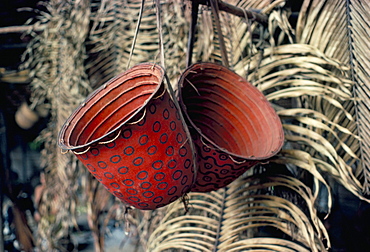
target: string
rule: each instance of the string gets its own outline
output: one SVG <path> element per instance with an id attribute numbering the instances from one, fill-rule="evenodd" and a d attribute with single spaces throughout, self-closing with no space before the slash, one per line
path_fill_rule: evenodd
<path id="1" fill-rule="evenodd" d="M 156 9 L 157 27 L 159 35 L 159 44 L 160 62 L 161 66 L 165 69 L 164 51 L 163 40 L 163 36 L 161 18 L 161 9 L 160 0 L 156 0 Z"/>
<path id="2" fill-rule="evenodd" d="M 130 66 L 130 65 L 132 57 L 136 43 L 137 39 L 137 36 L 139 31 L 142 18 L 143 11 L 145 3 L 145 0 L 142 0 L 139 13 L 138 21 L 136 26 L 135 33 L 133 40 L 128 61 L 126 68 L 127 70 Z"/>

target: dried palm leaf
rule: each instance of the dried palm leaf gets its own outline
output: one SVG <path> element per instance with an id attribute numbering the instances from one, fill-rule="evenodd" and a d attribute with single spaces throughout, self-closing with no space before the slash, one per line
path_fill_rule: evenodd
<path id="1" fill-rule="evenodd" d="M 85 49 L 84 43 L 89 29 L 89 17 L 90 9 L 88 1 L 59 1 L 55 0 L 45 4 L 48 12 L 43 12 L 38 21 L 45 25 L 45 30 L 40 34 L 35 36 L 29 45 L 25 56 L 29 59 L 25 62 L 24 67 L 31 69 L 32 106 L 49 102 L 51 110 L 51 119 L 47 127 L 39 137 L 44 143 L 45 148 L 42 152 L 42 165 L 45 170 L 46 187 L 42 197 L 39 211 L 42 215 L 42 219 L 39 224 L 39 232 L 40 236 L 39 245 L 48 244 L 46 250 L 58 249 L 62 251 L 66 249 L 64 244 L 59 244 L 62 238 L 68 238 L 73 214 L 76 209 L 77 201 L 78 179 L 81 174 L 76 158 L 68 154 L 62 155 L 56 144 L 58 131 L 70 114 L 91 90 L 84 69 Z"/>
<path id="2" fill-rule="evenodd" d="M 94 247 L 96 252 L 104 251 L 105 237 L 106 226 L 107 224 L 104 219 L 112 217 L 108 214 L 106 217 L 103 213 L 108 212 L 110 206 L 112 206 L 112 203 L 108 202 L 112 200 L 111 194 L 104 188 L 100 182 L 93 178 L 91 174 L 90 174 L 84 178 L 86 179 L 85 191 L 87 198 L 87 216 L 88 224 L 92 233 L 94 240 Z"/>
<path id="3" fill-rule="evenodd" d="M 231 68 L 232 67 L 243 58 L 256 52 L 256 44 L 251 43 L 252 41 L 252 31 L 254 35 L 262 30 L 262 26 L 257 23 L 253 23 L 254 20 L 249 20 L 246 13 L 244 18 L 236 17 L 230 14 L 220 11 L 219 15 L 221 26 L 221 32 L 216 29 L 215 16 L 209 9 L 202 7 L 199 16 L 199 24 L 197 36 L 195 44 L 193 61 L 209 61 L 222 63 L 221 51 L 219 39 L 222 36 L 225 43 L 226 51 Z M 274 6 L 281 3 L 283 1 L 277 1 L 272 4 L 270 0 L 260 1 L 241 1 L 231 0 L 226 2 L 244 9 L 264 9 L 263 12 L 266 13 L 270 12 Z"/>
<path id="4" fill-rule="evenodd" d="M 131 59 L 131 66 L 143 62 L 158 62 L 157 56 L 159 51 L 158 36 L 156 21 L 155 7 L 152 1 L 146 1 L 142 10 L 142 15 L 140 15 L 142 0 L 130 0 L 128 1 L 108 1 L 94 2 L 93 6 L 96 11 L 92 15 L 92 19 L 93 23 L 89 38 L 88 47 L 88 51 L 89 57 L 87 65 L 90 80 L 93 88 L 99 86 L 120 72 L 124 71 L 128 67 L 129 59 Z M 164 19 L 162 20 L 167 73 L 171 80 L 177 80 L 177 77 L 185 67 L 185 53 L 187 33 L 186 19 L 185 18 L 187 9 L 185 3 L 179 0 L 161 2 Z M 137 22 L 141 17 L 140 29 L 135 33 Z M 135 37 L 136 41 L 133 51 L 131 47 Z"/>
<path id="5" fill-rule="evenodd" d="M 274 249 L 274 251 L 321 251 L 325 248 L 321 241 L 324 235 L 327 239 L 326 230 L 316 216 L 316 211 L 313 207 L 313 199 L 308 188 L 296 179 L 287 176 L 271 177 L 253 175 L 233 182 L 229 187 L 210 193 L 193 193 L 189 194 L 190 211 L 184 216 L 182 202 L 173 203 L 169 208 L 159 227 L 152 233 L 148 243 L 148 251 L 173 251 L 173 249 L 191 251 L 240 251 L 246 249 Z M 291 196 L 285 198 L 273 194 L 280 194 L 276 191 L 284 192 L 286 188 Z M 299 201 L 293 203 L 288 200 L 294 198 Z M 298 206 L 302 204 L 302 209 Z"/>
<path id="6" fill-rule="evenodd" d="M 327 173 L 335 178 L 349 190 L 360 198 L 365 199 L 362 193 L 363 187 L 352 171 L 351 165 L 356 163 L 358 159 L 357 153 L 348 144 L 348 138 L 359 139 L 356 135 L 352 133 L 352 128 L 344 127 L 338 118 L 347 118 L 348 122 L 354 119 L 351 114 L 342 104 L 352 100 L 351 92 L 352 84 L 351 80 L 347 78 L 345 74 L 349 69 L 335 60 L 329 58 L 312 46 L 301 44 L 293 44 L 269 48 L 245 62 L 245 66 L 251 73 L 247 78 L 252 82 L 262 91 L 271 102 L 279 106 L 282 99 L 297 101 L 296 105 L 303 109 L 291 109 L 292 104 L 280 108 L 279 114 L 286 130 L 286 141 L 296 150 L 306 151 L 314 160 L 321 160 L 320 165 L 311 166 L 310 170 L 316 169 L 320 172 Z M 294 162 L 291 158 L 287 160 L 283 158 L 285 165 Z M 303 154 L 297 153 L 296 159 L 301 160 Z M 317 179 L 321 177 L 315 172 Z M 319 163 L 310 161 L 312 164 Z"/>
<path id="7" fill-rule="evenodd" d="M 350 79 L 355 83 L 351 91 L 356 100 L 345 104 L 346 109 L 355 117 L 355 122 L 347 121 L 340 117 L 341 124 L 349 128 L 353 128 L 353 131 L 360 136 L 363 141 L 359 141 L 353 138 L 347 139 L 347 143 L 356 154 L 361 156 L 361 163 L 356 165 L 356 176 L 363 181 L 365 193 L 370 193 L 369 152 L 370 148 L 369 141 L 370 130 L 368 124 L 369 109 L 370 77 L 369 73 L 370 71 L 368 52 L 370 48 L 368 41 L 370 28 L 369 23 L 368 14 L 370 10 L 370 5 L 366 2 L 357 0 L 355 1 L 339 1 L 335 0 L 327 1 L 305 0 L 303 4 L 299 17 L 297 27 L 297 40 L 302 43 L 306 43 L 316 47 L 328 56 L 337 59 L 351 69 L 348 73 Z"/>

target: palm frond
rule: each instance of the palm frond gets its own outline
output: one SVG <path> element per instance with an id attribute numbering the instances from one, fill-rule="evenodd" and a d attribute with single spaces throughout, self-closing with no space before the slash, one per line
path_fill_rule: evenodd
<path id="1" fill-rule="evenodd" d="M 343 118 L 353 123 L 353 115 L 344 107 L 343 103 L 352 101 L 351 89 L 353 83 L 345 74 L 349 71 L 348 67 L 342 65 L 337 61 L 326 56 L 317 49 L 309 45 L 301 44 L 288 44 L 266 49 L 244 63 L 244 69 L 248 68 L 251 73 L 247 78 L 266 94 L 268 100 L 276 105 L 286 131 L 286 139 L 291 148 L 307 152 L 313 158 L 321 161 L 320 165 L 314 165 L 319 172 L 327 173 L 335 178 L 349 190 L 360 198 L 365 199 L 362 192 L 363 186 L 350 167 L 358 161 L 358 153 L 353 149 L 355 141 L 349 147 L 348 139 L 360 140 L 349 126 L 352 124 L 342 124 Z M 292 105 L 298 109 L 291 109 Z M 286 164 L 294 161 L 290 159 Z M 301 159 L 298 153 L 297 160 Z"/>
<path id="2" fill-rule="evenodd" d="M 24 67 L 31 69 L 30 74 L 32 79 L 31 86 L 33 90 L 31 99 L 33 107 L 45 103 L 49 104 L 51 111 L 51 118 L 47 127 L 38 138 L 43 142 L 45 147 L 41 154 L 42 166 L 45 170 L 46 187 L 42 197 L 39 211 L 42 215 L 42 219 L 39 225 L 39 243 L 47 243 L 52 248 L 62 249 L 64 245 L 58 244 L 62 237 L 67 237 L 71 225 L 74 220 L 71 216 L 76 212 L 77 198 L 75 192 L 79 186 L 77 180 L 83 172 L 79 168 L 76 158 L 70 154 L 62 155 L 57 146 L 58 131 L 72 112 L 91 90 L 87 78 L 84 66 L 85 48 L 84 44 L 89 28 L 89 1 L 75 1 L 52 1 L 46 4 L 49 13 L 43 12 L 38 21 L 45 24 L 45 30 L 34 38 L 28 46 L 25 56 L 29 59 L 24 63 Z"/>
<path id="3" fill-rule="evenodd" d="M 321 241 L 322 237 L 327 237 L 326 231 L 318 218 L 313 207 L 313 199 L 309 188 L 297 180 L 287 176 L 261 177 L 253 176 L 240 179 L 232 183 L 229 187 L 210 193 L 189 193 L 189 203 L 190 209 L 187 215 L 182 215 L 183 207 L 182 202 L 177 202 L 170 206 L 160 225 L 150 236 L 148 251 L 171 251 L 171 249 L 184 249 L 188 251 L 240 251 L 247 248 L 264 249 L 274 248 L 278 251 L 306 251 L 321 251 L 325 248 Z M 286 191 L 290 196 L 285 198 L 278 193 Z"/>
<path id="4" fill-rule="evenodd" d="M 259 33 L 262 26 L 252 20 L 248 20 L 247 15 L 243 18 L 233 16 L 224 12 L 219 12 L 219 16 L 222 30 L 222 34 L 220 34 L 216 27 L 214 14 L 211 13 L 210 9 L 202 8 L 199 17 L 199 23 L 197 40 L 195 44 L 194 54 L 194 61 L 209 61 L 222 63 L 221 51 L 218 37 L 223 36 L 225 42 L 228 58 L 230 62 L 230 65 L 233 69 L 235 64 L 248 55 L 251 55 L 257 51 L 256 46 L 252 41 L 252 35 L 257 33 L 257 29 Z M 246 9 L 262 9 L 266 8 L 265 12 L 271 11 L 271 10 L 276 3 L 271 4 L 270 0 L 256 1 L 245 0 L 241 1 L 231 0 L 227 3 Z"/>
<path id="5" fill-rule="evenodd" d="M 352 138 L 347 139 L 347 143 L 351 148 L 361 159 L 361 163 L 356 165 L 356 176 L 363 181 L 365 193 L 370 193 L 369 152 L 370 148 L 369 141 L 370 130 L 368 120 L 369 112 L 370 76 L 369 72 L 370 68 L 368 63 L 370 59 L 367 52 L 370 48 L 368 41 L 370 36 L 369 32 L 370 28 L 368 14 L 370 10 L 370 5 L 366 2 L 357 0 L 355 1 L 335 1 L 337 0 L 326 1 L 306 0 L 303 4 L 299 17 L 297 27 L 297 40 L 302 43 L 306 43 L 315 46 L 327 56 L 337 59 L 351 69 L 348 73 L 350 79 L 355 83 L 351 91 L 356 100 L 345 104 L 346 109 L 355 117 L 356 124 L 353 127 L 353 122 L 343 120 L 341 124 L 349 128 L 353 128 L 363 141 L 358 141 Z"/>
<path id="6" fill-rule="evenodd" d="M 158 54 L 159 50 L 158 35 L 156 24 L 156 20 L 155 7 L 153 1 L 145 1 L 140 22 L 140 28 L 137 34 L 135 32 L 138 21 L 139 22 L 142 0 L 131 0 L 129 1 L 97 1 L 93 6 L 95 10 L 91 18 L 93 23 L 87 44 L 89 56 L 87 62 L 87 68 L 93 88 L 98 87 L 117 74 L 123 71 L 128 67 L 133 41 L 136 37 L 136 42 L 132 53 L 130 66 L 144 62 L 159 62 Z M 171 80 L 175 83 L 179 74 L 184 70 L 186 54 L 185 51 L 188 31 L 186 24 L 187 23 L 186 16 L 188 11 L 185 2 L 177 0 L 175 1 L 162 1 L 161 6 L 164 18 L 162 22 L 163 27 L 167 74 Z"/>

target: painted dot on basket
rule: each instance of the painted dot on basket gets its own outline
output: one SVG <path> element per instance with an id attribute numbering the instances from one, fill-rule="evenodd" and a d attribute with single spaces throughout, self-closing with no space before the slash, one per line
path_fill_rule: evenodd
<path id="1" fill-rule="evenodd" d="M 161 144 L 163 144 L 167 143 L 168 139 L 168 137 L 167 133 L 163 133 L 160 137 L 159 140 Z"/>
<path id="2" fill-rule="evenodd" d="M 170 169 L 174 169 L 177 165 L 177 161 L 174 159 L 172 159 L 168 161 L 167 167 Z"/>
<path id="3" fill-rule="evenodd" d="M 204 165 L 205 169 L 212 169 L 213 167 L 213 165 L 209 163 L 205 163 Z"/>
<path id="4" fill-rule="evenodd" d="M 114 175 L 113 174 L 109 172 L 105 172 L 104 175 L 105 177 L 109 179 L 113 179 L 114 177 Z"/>
<path id="5" fill-rule="evenodd" d="M 209 176 L 204 176 L 203 179 L 204 181 L 209 182 L 213 179 Z"/>
<path id="6" fill-rule="evenodd" d="M 181 157 L 185 157 L 187 154 L 187 148 L 184 146 L 179 149 L 179 154 Z"/>
<path id="7" fill-rule="evenodd" d="M 172 176 L 173 179 L 176 180 L 180 179 L 182 175 L 182 171 L 180 170 L 178 170 L 174 172 Z"/>
<path id="8" fill-rule="evenodd" d="M 123 152 L 125 155 L 130 156 L 134 153 L 135 149 L 131 146 L 129 146 L 125 148 Z"/>
<path id="9" fill-rule="evenodd" d="M 136 124 L 139 126 L 143 126 L 146 122 L 146 117 L 145 116 L 140 120 L 141 121 Z"/>
<path id="10" fill-rule="evenodd" d="M 174 103 L 171 98 L 170 100 L 169 98 L 169 106 L 172 108 L 174 108 Z"/>
<path id="11" fill-rule="evenodd" d="M 173 186 L 168 190 L 167 194 L 168 192 L 168 195 L 172 195 L 176 193 L 177 191 L 177 186 Z"/>
<path id="12" fill-rule="evenodd" d="M 184 185 L 188 182 L 188 176 L 186 175 L 184 175 L 181 180 L 181 184 Z"/>
<path id="13" fill-rule="evenodd" d="M 173 156 L 174 154 L 174 147 L 173 146 L 169 146 L 167 147 L 165 152 L 167 156 Z"/>
<path id="14" fill-rule="evenodd" d="M 163 165 L 163 161 L 159 160 L 156 161 L 152 163 L 152 168 L 156 169 L 154 170 L 158 170 L 162 169 Z"/>
<path id="15" fill-rule="evenodd" d="M 86 166 L 90 172 L 95 172 L 96 170 L 96 169 L 93 165 L 89 164 L 86 165 Z"/>
<path id="16" fill-rule="evenodd" d="M 162 181 L 165 177 L 165 173 L 161 172 L 159 172 L 154 175 L 154 179 L 157 181 Z"/>
<path id="17" fill-rule="evenodd" d="M 170 200 L 170 202 L 173 202 L 179 198 L 179 196 L 173 196 Z"/>
<path id="18" fill-rule="evenodd" d="M 166 182 L 162 182 L 158 184 L 157 187 L 159 190 L 164 190 L 168 187 L 168 183 Z"/>
<path id="19" fill-rule="evenodd" d="M 120 185 L 119 184 L 114 182 L 115 183 L 110 183 L 110 186 L 116 189 L 119 189 L 120 187 Z"/>
<path id="20" fill-rule="evenodd" d="M 148 143 L 149 139 L 148 135 L 142 135 L 139 139 L 139 143 L 140 145 L 144 145 Z"/>
<path id="21" fill-rule="evenodd" d="M 88 155 L 89 154 L 85 153 L 78 156 L 84 160 L 87 160 L 88 159 Z"/>
<path id="22" fill-rule="evenodd" d="M 219 157 L 220 160 L 227 160 L 228 158 L 228 156 L 224 154 L 220 154 Z"/>
<path id="23" fill-rule="evenodd" d="M 110 149 L 112 149 L 116 147 L 116 142 L 114 141 L 106 144 L 105 145 L 106 147 Z"/>
<path id="24" fill-rule="evenodd" d="M 98 164 L 99 168 L 103 169 L 107 168 L 108 165 L 103 161 L 98 161 Z"/>
<path id="25" fill-rule="evenodd" d="M 137 206 L 144 207 L 148 207 L 149 206 L 148 203 L 144 203 L 142 202 L 137 204 L 139 205 Z"/>
<path id="26" fill-rule="evenodd" d="M 149 111 L 151 114 L 155 114 L 156 110 L 156 105 L 155 104 L 151 104 L 149 107 Z"/>
<path id="27" fill-rule="evenodd" d="M 115 155 L 110 158 L 110 162 L 115 163 L 115 164 L 120 162 L 121 160 L 121 156 L 117 155 Z"/>
<path id="28" fill-rule="evenodd" d="M 147 150 L 148 155 L 152 155 L 156 154 L 157 150 L 157 147 L 155 145 L 151 145 L 153 146 L 150 146 Z"/>
<path id="29" fill-rule="evenodd" d="M 170 124 L 170 128 L 172 131 L 176 130 L 176 126 L 177 128 L 176 123 L 175 121 L 171 121 Z"/>
<path id="30" fill-rule="evenodd" d="M 144 182 L 142 183 L 141 183 L 140 187 L 143 189 L 148 189 L 153 185 L 149 182 Z"/>
<path id="31" fill-rule="evenodd" d="M 161 123 L 158 121 L 156 121 L 153 125 L 152 129 L 154 133 L 155 131 L 156 133 L 160 131 L 161 129 Z"/>
<path id="32" fill-rule="evenodd" d="M 123 197 L 124 196 L 121 192 L 117 191 L 114 191 L 113 194 L 118 197 Z"/>
<path id="33" fill-rule="evenodd" d="M 183 135 L 180 133 L 178 133 L 176 137 L 176 141 L 179 143 L 183 143 L 184 139 Z"/>
<path id="34" fill-rule="evenodd" d="M 210 148 L 204 145 L 203 144 L 202 149 L 204 152 L 209 152 L 212 150 Z"/>
<path id="35" fill-rule="evenodd" d="M 138 191 L 136 189 L 130 188 L 126 190 L 127 193 L 133 195 L 139 194 L 138 193 Z"/>
<path id="36" fill-rule="evenodd" d="M 97 148 L 92 148 L 90 151 L 93 156 L 98 156 L 100 152 Z"/>
<path id="37" fill-rule="evenodd" d="M 129 170 L 129 168 L 125 166 L 121 166 L 123 167 L 118 168 L 118 172 L 123 175 L 127 174 Z"/>
<path id="38" fill-rule="evenodd" d="M 147 191 L 142 193 L 143 197 L 148 198 L 152 198 L 154 195 L 154 193 L 150 191 Z"/>
<path id="39" fill-rule="evenodd" d="M 170 114 L 168 110 L 169 109 L 165 109 L 163 112 L 163 118 L 167 120 L 170 116 Z"/>
<path id="40" fill-rule="evenodd" d="M 134 185 L 134 181 L 130 179 L 126 179 L 122 181 L 123 184 L 127 186 L 133 186 Z"/>
<path id="41" fill-rule="evenodd" d="M 225 169 L 223 169 L 219 172 L 224 175 L 230 172 L 228 171 L 230 170 Z"/>
<path id="42" fill-rule="evenodd" d="M 128 200 L 135 202 L 135 203 L 140 202 L 140 199 L 139 198 L 134 196 L 130 196 L 129 198 L 128 196 Z"/>
<path id="43" fill-rule="evenodd" d="M 162 88 L 161 91 L 160 89 L 158 93 L 162 93 L 161 94 L 158 98 L 159 100 L 164 101 L 164 97 L 167 95 L 164 93 L 163 94 Z"/>
<path id="44" fill-rule="evenodd" d="M 138 157 L 133 160 L 133 165 L 138 166 L 142 165 L 144 161 L 145 160 L 141 157 Z"/>
<path id="45" fill-rule="evenodd" d="M 140 180 L 144 180 L 148 178 L 148 172 L 146 171 L 141 171 L 137 174 L 137 178 Z"/>
<path id="46" fill-rule="evenodd" d="M 155 203 L 159 203 L 162 202 L 164 198 L 161 196 L 157 196 L 157 197 L 153 199 L 154 204 Z"/>
<path id="47" fill-rule="evenodd" d="M 187 170 L 191 165 L 191 160 L 190 159 L 186 159 L 184 163 L 184 166 Z"/>
<path id="48" fill-rule="evenodd" d="M 180 115 L 179 111 L 176 110 L 175 115 L 177 120 L 180 120 Z"/>
<path id="49" fill-rule="evenodd" d="M 125 139 L 129 139 L 132 135 L 132 133 L 131 129 L 125 129 L 122 133 L 122 137 Z"/>

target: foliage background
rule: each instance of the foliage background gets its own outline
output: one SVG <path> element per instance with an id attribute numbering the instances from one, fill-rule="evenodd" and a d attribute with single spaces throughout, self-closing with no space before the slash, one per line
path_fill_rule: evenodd
<path id="1" fill-rule="evenodd" d="M 127 215 L 121 203 L 111 198 L 71 154 L 62 155 L 56 144 L 57 134 L 62 124 L 88 93 L 128 67 L 141 62 L 159 62 L 159 47 L 155 3 L 147 0 L 143 7 L 140 29 L 136 31 L 142 0 L 109 1 L 87 0 L 52 0 L 45 3 L 46 12 L 42 10 L 34 27 L 44 27 L 41 33 L 35 34 L 24 56 L 23 68 L 30 69 L 32 91 L 31 108 L 47 104 L 50 109 L 50 120 L 48 126 L 40 135 L 38 140 L 43 142 L 42 158 L 46 176 L 46 188 L 40 210 L 42 217 L 38 230 L 37 243 L 42 250 L 66 250 L 65 244 L 75 223 L 74 215 L 78 206 L 86 206 L 91 230 L 94 234 L 96 251 L 103 250 L 105 226 L 109 219 L 114 218 L 120 223 L 131 223 L 147 251 L 185 250 L 190 251 L 237 251 L 249 249 L 270 249 L 274 251 L 322 251 L 331 244 L 322 217 L 330 214 L 334 185 L 338 183 L 366 203 L 369 190 L 369 130 L 368 126 L 369 100 L 368 15 L 370 7 L 365 1 L 315 0 L 303 0 L 298 12 L 292 13 L 293 1 L 247 0 L 230 0 L 224 1 L 243 10 L 256 10 L 268 20 L 266 24 L 220 11 L 212 11 L 209 6 L 201 5 L 198 14 L 198 21 L 193 48 L 192 61 L 210 61 L 226 64 L 262 91 L 275 108 L 283 123 L 286 142 L 281 153 L 268 163 L 257 166 L 225 189 L 205 194 L 189 193 L 190 211 L 185 215 L 181 201 L 155 211 L 130 210 Z M 161 2 L 161 10 L 165 61 L 167 72 L 175 89 L 179 75 L 186 69 L 188 36 L 191 19 L 191 1 L 169 0 Z M 132 42 L 136 36 L 137 40 L 129 63 Z M 217 28 L 217 22 L 221 22 L 221 30 Z"/>

